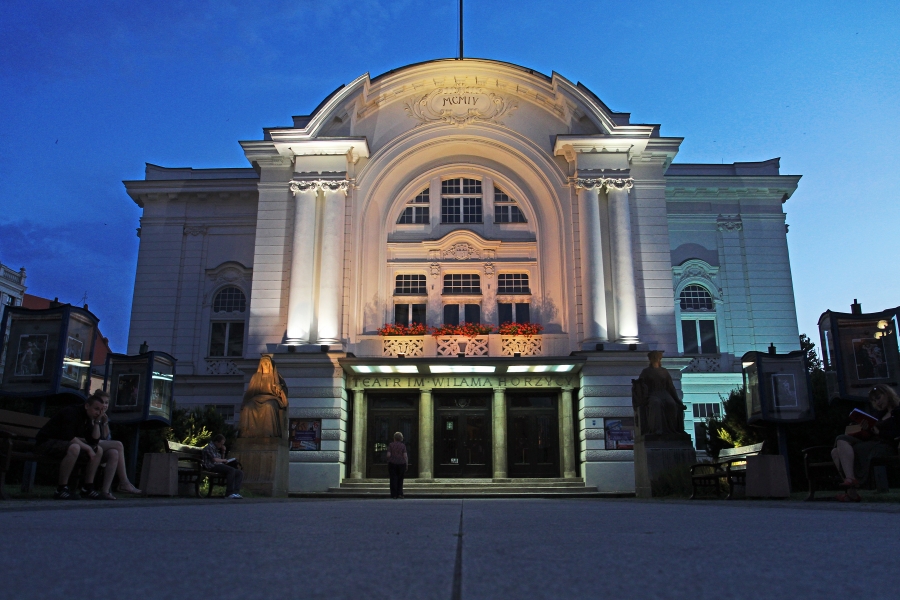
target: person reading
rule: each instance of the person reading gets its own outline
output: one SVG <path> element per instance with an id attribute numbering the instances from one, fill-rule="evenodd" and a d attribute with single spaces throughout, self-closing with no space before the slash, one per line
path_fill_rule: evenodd
<path id="1" fill-rule="evenodd" d="M 63 408 L 46 423 L 36 434 L 37 454 L 60 459 L 58 486 L 54 495 L 54 499 L 79 499 L 81 495 L 69 488 L 69 480 L 76 464 L 80 457 L 87 459 L 88 463 L 85 473 L 82 494 L 93 499 L 106 499 L 94 486 L 94 479 L 103 457 L 103 451 L 98 445 L 100 438 L 100 419 L 102 412 L 102 399 L 92 395 L 83 403 Z"/>
<path id="2" fill-rule="evenodd" d="M 226 492 L 225 497 L 231 499 L 241 499 L 240 490 L 243 479 L 243 472 L 236 467 L 236 458 L 225 459 L 226 448 L 224 435 L 218 433 L 202 451 L 202 465 L 205 470 L 224 475 L 226 479 Z"/>

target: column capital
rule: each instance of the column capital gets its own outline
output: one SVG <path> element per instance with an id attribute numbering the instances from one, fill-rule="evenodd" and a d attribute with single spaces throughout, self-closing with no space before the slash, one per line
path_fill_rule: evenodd
<path id="1" fill-rule="evenodd" d="M 633 187 L 634 183 L 633 178 L 604 178 L 606 177 L 595 178 L 573 177 L 568 180 L 576 189 L 599 190 L 603 188 L 607 191 L 620 190 L 628 191 Z"/>
<path id="2" fill-rule="evenodd" d="M 505 393 L 507 389 L 508 388 L 504 386 L 500 386 L 498 387 L 494 387 L 493 390 L 495 394 L 499 392 L 500 393 Z"/>
<path id="3" fill-rule="evenodd" d="M 289 186 L 291 191 L 294 195 L 305 192 L 322 190 L 327 191 L 339 191 L 346 194 L 350 186 L 350 181 L 345 179 L 343 180 L 331 180 L 318 179 L 314 180 L 297 180 L 289 182 Z"/>
<path id="4" fill-rule="evenodd" d="M 432 393 L 433 389 L 432 387 L 420 387 L 419 389 L 420 393 Z"/>
<path id="5" fill-rule="evenodd" d="M 573 386 L 564 386 L 561 388 L 563 392 L 573 393 L 571 392 L 574 391 L 575 387 Z"/>

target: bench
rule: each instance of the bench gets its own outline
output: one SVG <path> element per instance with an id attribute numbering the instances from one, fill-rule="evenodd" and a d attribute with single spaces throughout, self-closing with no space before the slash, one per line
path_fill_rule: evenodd
<path id="1" fill-rule="evenodd" d="M 837 487 L 841 480 L 840 475 L 831 457 L 831 451 L 835 446 L 815 446 L 802 450 L 805 475 L 807 479 L 809 492 L 805 500 L 810 501 L 815 500 L 815 493 L 823 487 Z M 900 469 L 900 455 L 873 458 L 870 464 L 871 476 L 869 480 L 874 482 L 876 489 L 880 492 L 888 492 L 887 468 Z"/>
<path id="2" fill-rule="evenodd" d="M 167 440 L 167 451 L 178 456 L 178 484 L 193 485 L 196 497 L 201 498 L 200 485 L 204 479 L 208 479 L 209 483 L 208 498 L 212 496 L 214 486 L 226 487 L 226 479 L 224 475 L 202 469 L 202 456 L 203 448 L 179 443 Z"/>
<path id="3" fill-rule="evenodd" d="M 48 418 L 30 414 L 4 410 L 0 410 L 0 500 L 8 500 L 5 490 L 6 476 L 13 460 L 60 465 L 61 459 L 50 457 L 34 453 L 37 445 L 35 438 L 38 432 L 49 420 Z M 76 469 L 88 461 L 83 455 L 79 460 Z"/>
<path id="4" fill-rule="evenodd" d="M 729 492 L 725 499 L 733 499 L 735 486 L 746 484 L 746 474 L 747 458 L 759 455 L 764 447 L 764 441 L 757 444 L 721 450 L 717 460 L 710 462 L 693 464 L 690 469 L 692 484 L 692 492 L 691 499 L 696 498 L 699 488 L 707 488 L 711 487 L 715 489 L 718 498 L 721 494 L 719 481 L 723 479 L 727 480 L 729 487 Z"/>

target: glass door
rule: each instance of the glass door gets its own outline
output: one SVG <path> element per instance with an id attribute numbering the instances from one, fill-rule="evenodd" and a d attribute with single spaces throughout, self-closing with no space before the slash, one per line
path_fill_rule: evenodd
<path id="1" fill-rule="evenodd" d="M 388 445 L 393 441 L 394 433 L 399 432 L 403 435 L 403 442 L 406 447 L 409 466 L 406 477 L 411 478 L 418 477 L 418 394 L 375 395 L 370 393 L 367 398 L 368 404 L 368 419 L 366 473 L 366 478 L 388 478 L 387 455 Z"/>
<path id="2" fill-rule="evenodd" d="M 436 395 L 435 436 L 435 478 L 446 478 L 492 477 L 490 422 L 490 398 L 488 394 L 466 395 Z"/>
<path id="3" fill-rule="evenodd" d="M 558 433 L 557 400 L 554 396 L 544 396 L 509 394 L 508 399 L 508 471 L 510 477 L 521 478 L 542 478 L 559 477 L 559 456 Z"/>

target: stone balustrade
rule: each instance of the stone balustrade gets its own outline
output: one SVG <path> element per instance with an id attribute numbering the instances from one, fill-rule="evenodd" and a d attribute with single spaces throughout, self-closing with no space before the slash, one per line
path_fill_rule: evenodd
<path id="1" fill-rule="evenodd" d="M 420 336 L 381 336 L 381 357 L 428 357 L 449 356 L 484 357 L 543 356 L 543 335 L 525 336 L 510 336 L 495 334 L 476 336 L 472 338 L 457 335 L 439 336 L 424 335 Z"/>

